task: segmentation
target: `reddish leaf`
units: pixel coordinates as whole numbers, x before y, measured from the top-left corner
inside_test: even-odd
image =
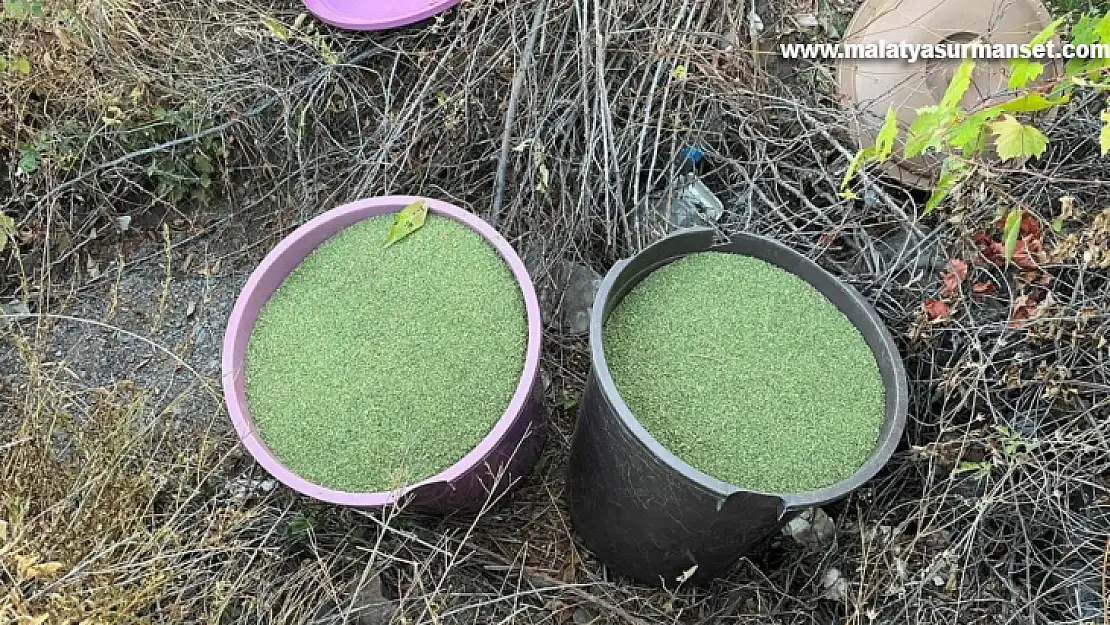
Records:
[[[1013,260],[1015,265],[1024,270],[1038,270],[1038,264],[1035,258],[1037,249],[1031,249],[1028,240],[1021,239],[1017,241],[1014,251]],[[1034,245],[1039,249],[1039,243],[1034,242]]]
[[[1040,285],[1044,286],[1048,286],[1053,280],[1053,276],[1046,273],[1041,276],[1037,281]]]
[[[1020,328],[1024,326],[1023,322],[1029,319],[1040,299],[1039,295],[1034,294],[1030,295],[1022,295],[1015,299],[1010,321],[1008,325],[1012,328]]]
[[[941,300],[933,299],[927,299],[924,305],[926,313],[930,321],[938,322],[950,319],[950,309],[948,304]]]
[[[985,261],[1000,267],[1005,265],[1005,257],[1003,244],[995,240],[985,233],[978,233],[974,235],[973,240],[979,248],[980,252]]]
[[[942,285],[939,293],[942,298],[951,298],[959,294],[960,282],[955,274],[951,272],[946,272],[942,274]]]
[[[966,277],[968,272],[968,266],[963,260],[957,259],[951,259],[947,266],[947,270],[942,275],[942,286],[940,292],[941,297],[948,298],[956,296],[959,292],[959,286]]]
[[[1027,211],[1023,211],[1020,227],[1020,235],[1024,238],[1028,237],[1036,239],[1040,239],[1042,232],[1040,222]]]
[[[1038,238],[1041,236],[1042,230],[1040,223],[1034,216],[1027,211],[1022,211],[1021,220],[1019,228],[1020,237],[1029,237]],[[1000,229],[1004,229],[1006,218],[1003,217],[995,222],[995,226]]]
[[[966,262],[957,258],[949,261],[948,266],[948,270],[956,275],[957,279],[961,281],[967,277],[968,271],[968,266]]]
[[[972,288],[972,292],[979,295],[984,295],[991,294],[997,291],[997,287],[995,283],[990,281],[984,281],[973,284]]]

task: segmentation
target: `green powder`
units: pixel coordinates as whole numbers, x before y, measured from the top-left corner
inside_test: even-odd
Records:
[[[764,492],[792,493],[826,487],[851,476],[874,451],[884,416],[884,389],[877,363],[861,334],[841,312],[812,286],[788,272],[752,257],[709,252],[692,255],[657,269],[634,288],[615,309],[603,329],[606,359],[619,393],[639,421],[662,444],[696,469],[739,487]]]
[[[264,442],[287,468],[313,483],[348,492],[378,492],[421,480],[445,470],[473,449],[488,433],[507,408],[522,375],[527,339],[527,319],[520,287],[499,253],[478,234],[457,221],[430,214],[423,228],[388,248],[383,247],[393,215],[365,220],[343,230],[316,249],[287,278],[265,305],[252,331],[246,359],[246,390],[252,416]]]

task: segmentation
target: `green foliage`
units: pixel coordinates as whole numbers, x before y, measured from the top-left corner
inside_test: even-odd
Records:
[[[267,15],[263,15],[260,20],[272,37],[283,42],[297,41],[311,45],[316,51],[327,65],[337,65],[342,61],[331,49],[323,35],[313,32],[311,28],[305,29],[311,32],[302,32],[301,26],[305,23],[306,13],[297,17],[292,26],[288,26],[277,19]]]
[[[1110,110],[1104,110],[1101,114],[1101,119],[1103,123],[1103,126],[1100,131],[1100,147],[1101,155],[1106,156],[1110,151]]]
[[[999,156],[1002,160],[1020,159],[1030,157],[1039,157],[1046,151],[1048,140],[1036,127],[1023,124],[1011,115],[1004,115],[1002,120],[991,123],[990,128],[992,134],[996,136],[996,149]]]
[[[1024,88],[1031,82],[1039,78],[1045,70],[1044,64],[1024,58],[1010,59],[1010,77],[1008,87],[1013,90]],[[1053,22],[1032,39],[1029,45],[1036,46],[1045,44],[1055,36],[1059,26],[1063,21],[1062,17]]]
[[[1014,209],[1009,212],[1006,218],[1003,229],[1004,245],[1004,255],[1007,263],[1012,262],[1020,232],[1023,213],[1022,209]]]
[[[20,156],[17,167],[19,172],[25,174],[31,174],[38,170],[42,155],[40,151],[36,145],[28,144],[19,144],[18,151]]]
[[[893,106],[890,106],[883,124],[877,136],[875,145],[876,153],[876,157],[881,161],[885,161],[893,153],[894,142],[897,137],[898,130],[897,121],[897,114]]]
[[[175,204],[190,199],[204,202],[218,175],[219,168],[229,152],[221,135],[208,135],[170,150],[160,150],[145,172],[153,182],[157,196]],[[143,115],[137,120],[117,120],[120,126],[123,147],[128,151],[136,151],[198,134],[210,126],[211,120],[191,105],[187,104],[174,109],[157,107],[147,116]]]
[[[15,168],[17,175],[30,176],[40,171],[45,163],[49,161],[61,169],[67,169],[74,163],[77,144],[84,140],[80,128],[73,125],[65,125],[61,130],[51,129],[38,132],[31,141],[16,144],[16,159]]]
[[[422,227],[426,220],[428,213],[428,208],[424,200],[417,200],[398,212],[388,231],[384,247],[388,247],[406,237]]]
[[[1053,110],[1069,102],[1075,89],[1090,89],[1099,92],[1110,92],[1110,72],[1103,71],[1110,66],[1110,59],[1073,59],[1068,62],[1063,76],[1056,76],[1051,83],[1038,85],[1034,82],[1044,77],[1046,66],[1029,58],[1019,58],[1010,60],[1009,98],[982,108],[968,109],[961,103],[971,85],[976,62],[970,58],[962,60],[939,104],[918,109],[903,138],[903,158],[910,159],[933,153],[942,159],[940,176],[926,205],[926,214],[942,205],[965,180],[978,169],[990,167],[984,157],[990,145],[1000,161],[1021,161],[1044,156],[1050,139],[1022,116]],[[851,162],[841,185],[841,197],[856,198],[850,186],[853,178],[869,164],[886,162],[892,154],[892,147],[898,137],[896,125],[890,135],[892,111],[887,116],[874,146],[861,148]],[[1110,44],[1110,10],[1103,15],[1083,14],[1070,31],[1070,42],[1074,44]],[[1060,17],[1030,40],[1030,46],[1044,45],[1056,36],[1065,19]],[[1103,156],[1110,154],[1110,108],[1101,114],[1103,126],[1098,139]]]
[[[33,17],[43,17],[44,13],[42,2],[35,0],[3,0],[3,8],[0,12],[0,19],[18,20],[22,20]]]
[[[9,71],[29,75],[31,71],[31,65],[29,60],[23,57],[9,57],[0,55],[0,73]]]

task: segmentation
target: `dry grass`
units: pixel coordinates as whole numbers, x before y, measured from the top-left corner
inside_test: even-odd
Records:
[[[536,477],[511,498],[475,520],[398,519],[318,506],[282,491],[242,493],[241,485],[266,479],[238,454],[220,414],[191,415],[190,426],[170,418],[153,391],[124,383],[91,389],[50,351],[63,320],[39,317],[19,322],[4,338],[15,352],[2,394],[0,461],[0,618],[85,623],[336,623],[379,618],[376,595],[351,588],[380,578],[398,621],[479,623],[604,622],[661,623],[1090,623],[1103,621],[1103,562],[1110,525],[1110,386],[1107,345],[1110,285],[1105,272],[1109,167],[1097,154],[1098,101],[1077,101],[1048,128],[1051,153],[1022,172],[998,170],[968,185],[945,215],[921,218],[924,197],[872,179],[856,203],[836,196],[852,148],[846,122],[829,97],[828,68],[782,64],[765,54],[774,31],[817,5],[755,3],[767,29],[761,41],[748,31],[748,3],[647,0],[465,1],[442,20],[382,34],[339,33],[302,20],[298,3],[181,0],[143,5],[112,1],[44,2],[45,18],[0,21],[0,53],[32,60],[30,75],[6,73],[0,103],[0,210],[16,219],[16,250],[0,257],[3,297],[20,296],[35,313],[65,313],[66,301],[105,286],[111,276],[89,276],[90,262],[121,256],[121,273],[164,261],[163,251],[130,255],[135,240],[168,238],[174,267],[199,248],[243,269],[292,226],[342,201],[384,192],[419,192],[463,204],[491,219],[520,247],[538,245],[547,261],[582,261],[600,271],[653,237],[636,223],[653,195],[668,193],[678,148],[696,143],[706,150],[704,178],[729,208],[720,228],[768,234],[811,256],[863,291],[899,338],[912,381],[913,408],[904,447],[869,488],[828,509],[838,523],[833,542],[813,550],[779,539],[711,587],[660,591],[613,578],[575,542],[560,500],[571,413],[557,410],[555,437]],[[998,209],[1023,206],[1040,222],[1045,257],[1032,273],[998,266],[981,256],[975,235],[993,236]],[[550,333],[545,369],[552,401],[578,396],[584,374],[581,338]],[[948,259],[967,260],[972,273],[948,298],[952,319],[930,322],[922,302],[939,296]],[[831,599],[822,582],[834,567],[848,581],[846,596]],[[1048,229],[1066,195],[1076,200],[1061,234]],[[38,170],[26,176],[14,168],[29,145],[38,153]],[[824,16],[841,25],[850,3],[824,3]],[[292,36],[278,38],[260,20],[265,15],[287,24]],[[130,237],[115,233],[119,216],[132,217]],[[972,286],[990,282],[995,292],[973,295]],[[677,64],[687,65],[687,78],[671,77]],[[1030,319],[1009,327],[1016,311]]]

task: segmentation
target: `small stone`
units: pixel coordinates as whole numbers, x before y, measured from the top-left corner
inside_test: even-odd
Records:
[[[761,33],[765,27],[763,21],[753,7],[748,14],[748,23],[750,28],[756,33]]]
[[[19,320],[22,316],[30,314],[30,310],[25,303],[19,300],[14,300],[0,307],[0,311],[4,315],[2,327],[6,327]]]
[[[596,271],[584,265],[566,260],[558,260],[550,264],[544,263],[544,252],[538,244],[526,248],[523,257],[535,281],[545,323],[553,325],[568,335],[581,335],[588,331],[593,302],[602,279]]]
[[[132,219],[130,215],[123,215],[115,218],[115,222],[116,226],[120,232],[124,232],[129,230]]]
[[[819,20],[813,14],[800,14],[794,16],[794,20],[800,28],[812,29],[820,26]]]
[[[822,580],[822,586],[824,590],[822,596],[830,600],[838,602],[842,602],[847,599],[850,588],[848,580],[844,578],[838,568],[834,567],[830,567],[826,572]]]
[[[816,550],[826,547],[832,540],[836,532],[836,527],[826,513],[820,508],[812,508],[804,511],[792,520],[783,528],[782,533],[792,538],[799,544],[809,549]]]
[[[371,581],[361,585],[358,580],[352,582],[353,601],[349,604],[350,610],[348,614],[355,625],[386,625],[390,623],[398,606],[397,602],[388,600],[383,594],[381,581],[379,576],[375,576]]]
[[[580,606],[575,608],[572,614],[572,621],[577,625],[589,625],[596,622],[599,618],[601,616],[587,606]]]
[[[191,318],[195,314],[196,310],[196,305],[195,301],[190,301],[187,306],[186,311],[186,318]]]

